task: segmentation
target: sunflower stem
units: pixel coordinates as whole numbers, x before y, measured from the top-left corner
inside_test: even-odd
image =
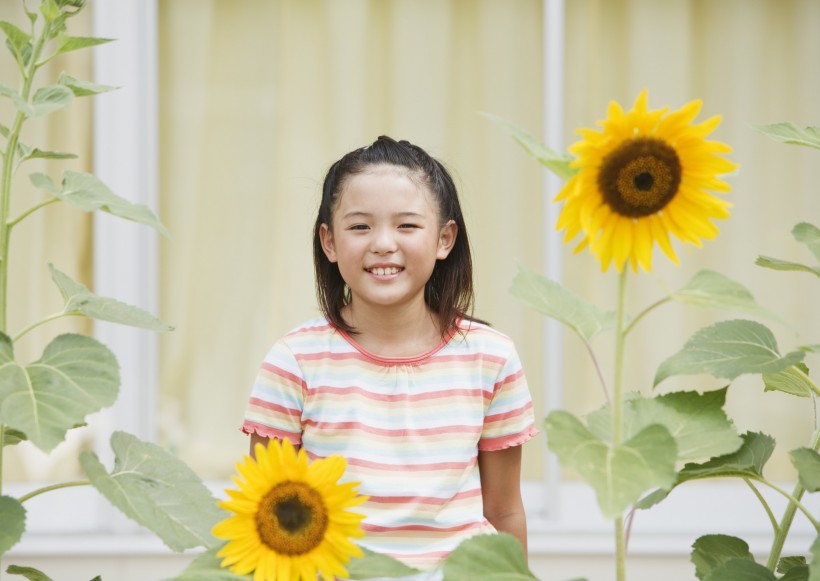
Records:
[[[624,268],[620,274],[618,284],[617,317],[615,335],[615,353],[612,410],[612,444],[615,449],[621,444],[623,432],[623,384],[622,380],[625,339],[626,334],[624,329],[625,313],[625,298],[628,269]],[[623,516],[615,518],[616,577],[617,581],[626,581],[626,537]]]

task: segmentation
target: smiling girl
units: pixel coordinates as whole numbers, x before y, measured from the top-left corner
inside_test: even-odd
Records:
[[[521,445],[536,434],[529,391],[515,347],[509,338],[471,315],[473,302],[472,263],[466,227],[453,180],[442,164],[416,145],[382,136],[369,146],[352,151],[331,166],[324,181],[322,199],[314,229],[314,259],[318,300],[323,314],[289,332],[272,347],[261,366],[249,402],[242,430],[251,435],[251,448],[272,438],[287,439],[316,459],[338,454],[347,458],[346,480],[360,482],[359,491],[370,499],[358,509],[365,513],[363,546],[429,572],[424,578],[440,579],[439,565],[462,540],[477,534],[505,531],[517,537],[526,551],[526,520],[520,492]]]

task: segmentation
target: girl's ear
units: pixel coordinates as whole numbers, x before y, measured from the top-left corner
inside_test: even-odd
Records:
[[[440,260],[446,259],[455,244],[458,232],[458,228],[456,224],[453,220],[450,220],[440,229],[437,253],[436,258]]]
[[[335,247],[332,231],[329,229],[328,225],[324,223],[320,225],[319,235],[322,248],[329,261],[333,263],[337,262]]]

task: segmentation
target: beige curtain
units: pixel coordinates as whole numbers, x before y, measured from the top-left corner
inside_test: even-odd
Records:
[[[540,269],[545,228],[541,169],[480,112],[492,112],[539,135],[542,121],[542,2],[535,0],[342,0],[177,0],[160,3],[161,111],[161,215],[173,236],[161,244],[162,318],[178,328],[161,338],[162,440],[207,477],[225,477],[248,447],[238,428],[257,366],[272,341],[315,312],[310,235],[323,174],[333,160],[383,133],[417,142],[450,165],[460,188],[476,258],[477,313],[517,340],[541,416],[549,409],[542,399],[542,320],[510,296],[507,289],[519,263]],[[718,270],[749,287],[761,303],[777,311],[792,327],[772,323],[785,349],[818,339],[820,316],[816,282],[807,275],[773,273],[753,266],[757,254],[809,260],[788,232],[801,219],[820,223],[818,152],[774,143],[752,130],[752,125],[789,120],[801,125],[819,125],[820,75],[818,71],[820,4],[812,0],[567,0],[566,5],[565,135],[568,146],[577,127],[593,127],[612,98],[629,107],[640,90],[647,87],[651,106],[677,108],[696,97],[705,101],[700,120],[719,113],[725,120],[713,137],[733,145],[742,170],[732,178],[733,217],[721,225],[721,235],[702,249],[680,249],[682,266],[674,267],[658,254],[654,271],[631,281],[630,307],[635,311],[685,283],[700,267]],[[628,340],[627,388],[648,391],[657,363],[678,349],[693,330],[728,315],[673,306],[654,314]],[[805,443],[813,418],[805,402],[763,392],[758,380],[741,380],[730,390],[728,406],[739,428],[769,431],[787,449]],[[599,407],[602,398],[586,352],[568,334],[564,361],[566,404],[578,413]],[[614,308],[614,273],[602,274],[589,255],[565,255],[565,285],[604,308]],[[526,447],[526,478],[538,478],[543,472],[544,443],[541,437]],[[720,384],[709,378],[691,377],[663,387],[711,388]],[[610,346],[605,337],[595,343],[605,369],[611,365]],[[787,458],[775,458],[775,477],[791,475]]]
[[[27,218],[13,229],[10,245],[7,334],[13,336],[32,323],[63,309],[63,301],[59,291],[52,281],[47,265],[50,263],[76,280],[90,286],[92,281],[92,244],[91,215],[59,203],[48,206]],[[53,161],[33,160],[21,165],[14,179],[11,216],[15,217],[47,197],[31,186],[28,175],[35,172],[48,173],[57,184],[64,170],[92,171],[91,126],[92,98],[75,99],[68,108],[42,118],[26,121],[21,139],[25,143],[46,150],[70,152],[78,155],[78,159]],[[48,456],[27,443],[7,448],[4,454],[4,481],[76,477],[79,468],[76,462],[77,450],[88,444],[91,435],[84,430],[74,430],[67,441]],[[45,346],[61,332],[91,333],[91,323],[79,318],[59,320],[37,328],[15,344],[15,358],[24,365],[39,359]],[[91,50],[63,54],[42,69],[35,79],[35,86],[54,83],[62,70],[78,79],[91,79],[92,69]],[[0,83],[17,90],[21,85],[18,70],[4,43],[0,56]],[[1,2],[0,19],[11,22],[27,31],[28,21],[20,2]],[[91,36],[91,13],[85,10],[70,21],[71,35]],[[8,98],[0,100],[0,123],[9,128],[16,112]],[[5,149],[5,138],[0,143]]]

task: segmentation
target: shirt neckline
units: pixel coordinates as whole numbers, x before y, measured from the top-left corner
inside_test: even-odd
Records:
[[[452,329],[441,339],[437,345],[425,352],[416,355],[401,357],[387,357],[376,354],[368,350],[361,345],[347,332],[336,327],[335,329],[343,339],[364,356],[376,362],[388,365],[399,365],[416,364],[424,361],[444,348],[450,341],[456,333],[458,329]]]

